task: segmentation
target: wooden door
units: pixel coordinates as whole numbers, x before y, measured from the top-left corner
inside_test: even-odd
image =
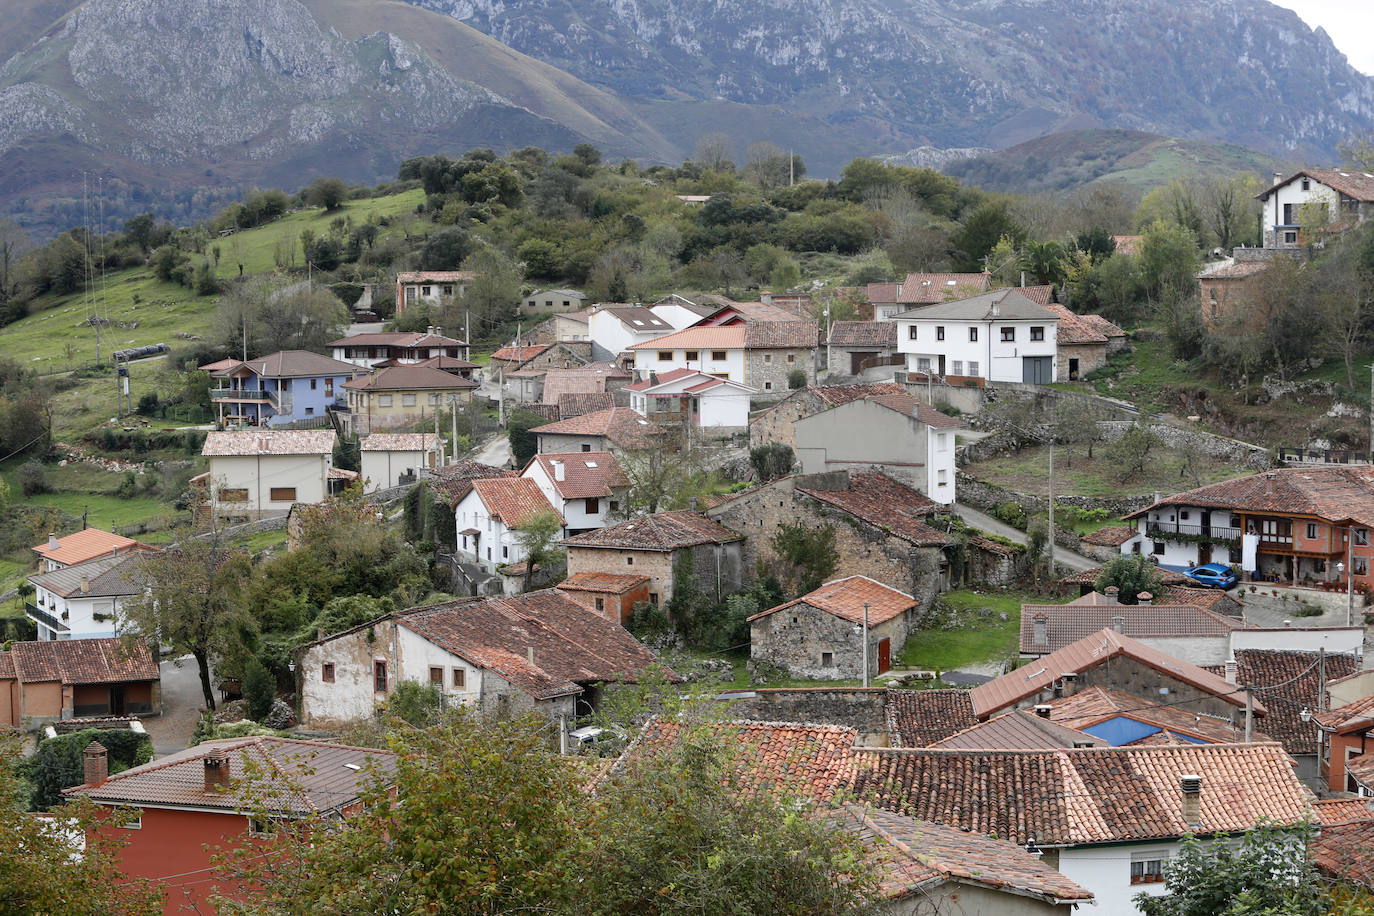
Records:
[[[878,645],[878,655],[877,674],[883,674],[891,669],[891,643],[890,638],[883,638]]]

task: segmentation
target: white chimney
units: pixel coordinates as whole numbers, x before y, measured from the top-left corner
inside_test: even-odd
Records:
[[[80,592],[84,595],[89,593],[90,584],[88,576],[82,575],[80,578]]]
[[[1033,645],[1037,646],[1048,647],[1048,638],[1047,629],[1048,617],[1043,611],[1035,615],[1033,619],[1033,632],[1032,641]]]
[[[1272,179],[1273,186],[1277,186],[1281,183],[1282,177],[1281,173],[1274,171]]]
[[[1237,684],[1238,671],[1237,660],[1233,657],[1229,657],[1224,664],[1224,678],[1228,684]]]
[[[58,540],[55,534],[50,532],[48,536],[48,549],[56,549],[58,546]]]
[[[1114,616],[1112,619],[1112,629],[1119,634],[1124,634],[1125,616]]]
[[[562,482],[566,480],[566,471],[564,462],[561,460],[554,460],[551,462],[554,472],[554,477],[555,481]]]
[[[1036,716],[1046,719],[1050,719],[1053,707],[1048,704],[1037,704],[1034,708],[1034,712]]]
[[[533,646],[527,648],[527,661],[530,666],[535,666],[535,651]]]

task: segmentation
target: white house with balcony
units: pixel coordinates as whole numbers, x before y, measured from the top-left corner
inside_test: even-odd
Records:
[[[660,373],[651,370],[643,380],[627,386],[630,397],[630,407],[640,415],[660,422],[677,423],[689,421],[692,427],[720,432],[748,428],[750,399],[758,393],[756,389],[722,378],[691,369],[679,368]]]
[[[1014,289],[998,290],[965,299],[912,309],[898,315],[898,352],[905,354],[908,373],[943,377],[954,383],[1019,382],[1044,385],[1058,380],[1056,365],[1058,316]]]
[[[1262,205],[1263,244],[1265,248],[1297,248],[1312,241],[1302,237],[1302,230],[1337,224],[1362,222],[1374,209],[1374,174],[1357,170],[1323,169],[1303,169],[1282,180],[1276,173],[1274,184],[1256,197]]]
[[[31,575],[27,578],[34,588],[33,603],[27,605],[27,616],[35,622],[39,640],[109,638],[118,636],[118,615],[124,603],[141,592],[135,566],[146,551],[128,553],[118,553]]]
[[[359,476],[357,472],[332,467],[332,456],[337,437],[333,430],[243,430],[208,432],[201,454],[209,459],[209,471],[191,479],[191,483],[200,490],[198,513],[237,518],[257,519],[286,514],[294,503],[315,504],[340,491]]]

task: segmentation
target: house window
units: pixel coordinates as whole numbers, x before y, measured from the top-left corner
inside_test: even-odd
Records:
[[[979,376],[979,361],[969,361],[968,366],[968,376],[975,377]]]
[[[275,502],[290,501],[295,501],[296,497],[296,488],[292,487],[274,487],[270,489],[270,499]]]
[[[452,679],[452,686],[456,689],[465,689],[465,670],[461,668],[453,668],[451,673]]]
[[[1368,573],[1368,559],[1361,557],[1353,558],[1354,576],[1366,576]]]
[[[581,446],[581,452],[591,452],[591,445],[588,443],[583,443]]]
[[[312,378],[310,381],[310,390],[317,390],[317,380]]]
[[[658,593],[651,592],[649,595],[649,603],[653,606],[657,607],[659,603],[659,597]]]
[[[633,556],[626,556],[626,566],[632,566],[634,561]]]
[[[1317,538],[1317,525],[1314,523],[1306,523],[1306,539],[1313,540]]]
[[[764,384],[764,390],[772,390],[774,384],[770,381],[766,381]]]
[[[931,369],[931,360],[927,357],[921,357],[917,359],[917,371],[923,373],[929,373]]]
[[[219,490],[219,500],[222,502],[248,502],[248,490],[245,488],[232,488]]]
[[[795,363],[796,359],[795,354],[787,354],[787,363]]]
[[[392,407],[393,396],[390,394],[382,394],[378,396],[378,403],[379,407]]]
[[[1301,190],[1305,192],[1310,190],[1310,178],[1301,178]]]
[[[722,350],[714,350],[710,352],[712,361],[723,361],[727,358],[726,351]]]
[[[1030,340],[1035,341],[1043,341],[1045,338],[1045,330],[1043,326],[1032,326],[1030,329]]]
[[[684,359],[687,361],[699,361],[700,357],[699,351],[695,350],[687,350],[684,354]]]
[[[977,327],[969,327],[969,342],[977,342],[979,338],[979,331]]]
[[[335,667],[334,663],[322,663],[321,678],[323,683],[335,683]]]
[[[402,406],[415,406],[417,402],[417,396],[413,393],[402,393]]]
[[[305,410],[305,415],[309,416],[314,414],[314,407],[307,407]]]
[[[595,608],[598,612],[604,612],[605,608],[605,599],[601,597],[594,598]]]
[[[1156,541],[1152,541],[1152,554],[1162,556],[1165,552],[1165,546],[1164,542]]]
[[[834,667],[835,664],[833,652],[821,652],[821,663],[822,667]]]
[[[1293,245],[1297,244],[1298,236],[1298,232],[1289,230],[1283,232],[1283,240],[1284,244]]]
[[[673,358],[673,351],[665,351],[661,350],[657,352],[657,357],[660,362],[671,362]]]
[[[502,545],[502,556],[503,560],[509,558],[509,552],[508,545]]]
[[[1180,515],[1180,520],[1185,521],[1189,520],[1190,516],[1189,511],[1181,511],[1179,515]]]
[[[937,341],[941,341],[945,340],[945,326],[936,326],[936,337]]]
[[[1367,546],[1369,543],[1369,529],[1365,528],[1354,528],[1354,544],[1357,546]]]
[[[587,514],[592,515],[599,513],[599,499],[595,497],[588,497],[585,501],[585,510]]]
[[[1000,339],[1004,342],[1015,342],[1015,327],[1000,327]]]
[[[764,356],[763,360],[765,364],[771,364],[772,360],[772,354],[767,352]]]
[[[431,666],[429,670],[431,683],[441,687],[443,683],[443,668],[439,666]]]
[[[387,662],[383,660],[374,660],[374,691],[384,693],[387,689]]]
[[[124,829],[142,829],[142,813],[140,810],[139,813],[131,819],[119,825]]]
[[[947,470],[943,469],[939,469],[937,473],[937,487],[945,487],[948,485],[947,474]]]
[[[953,360],[951,364],[951,373],[956,376],[963,376],[963,362],[960,360]]]
[[[918,339],[918,327],[914,324],[909,326],[908,331],[908,336],[910,340],[914,340]]]
[[[1133,856],[1130,866],[1130,883],[1134,885],[1139,884],[1162,883],[1164,879],[1163,866],[1164,859],[1161,853],[1150,853],[1145,857],[1137,858]]]
[[[441,395],[437,393],[431,393],[429,396],[429,404],[431,405],[438,406],[441,401]]]

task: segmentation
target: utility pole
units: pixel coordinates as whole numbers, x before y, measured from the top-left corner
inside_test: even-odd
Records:
[[[1371,398],[1370,421],[1370,433],[1369,460],[1374,462],[1374,363],[1369,366],[1371,373]]]
[[[450,444],[452,457],[456,457],[457,451],[457,425],[458,397],[455,395],[450,395],[448,399],[451,410],[451,437]]]
[[[831,331],[831,308],[828,301],[824,308],[824,315],[826,322],[826,368],[828,373],[834,373],[832,358]],[[1371,451],[1374,451],[1374,445],[1371,445]]]
[[[464,359],[467,360],[470,356],[471,337],[470,320],[470,309],[465,310],[465,320]]]
[[[1252,743],[1252,728],[1254,711],[1252,691],[1247,687],[1245,691],[1246,708],[1245,715],[1245,732],[1244,743],[1248,744]]]
[[[1052,431],[1049,438],[1048,510],[1048,570],[1052,584],[1055,579],[1055,539],[1054,516],[1054,436]]]
[[[869,639],[869,602],[865,601],[863,604],[863,622],[862,643],[863,665],[862,663],[863,687],[867,688],[870,686],[869,667],[869,653],[868,649]]]
[[[1319,684],[1318,707],[1319,712],[1325,710],[1326,706],[1326,657],[1325,646],[1319,648]]]

